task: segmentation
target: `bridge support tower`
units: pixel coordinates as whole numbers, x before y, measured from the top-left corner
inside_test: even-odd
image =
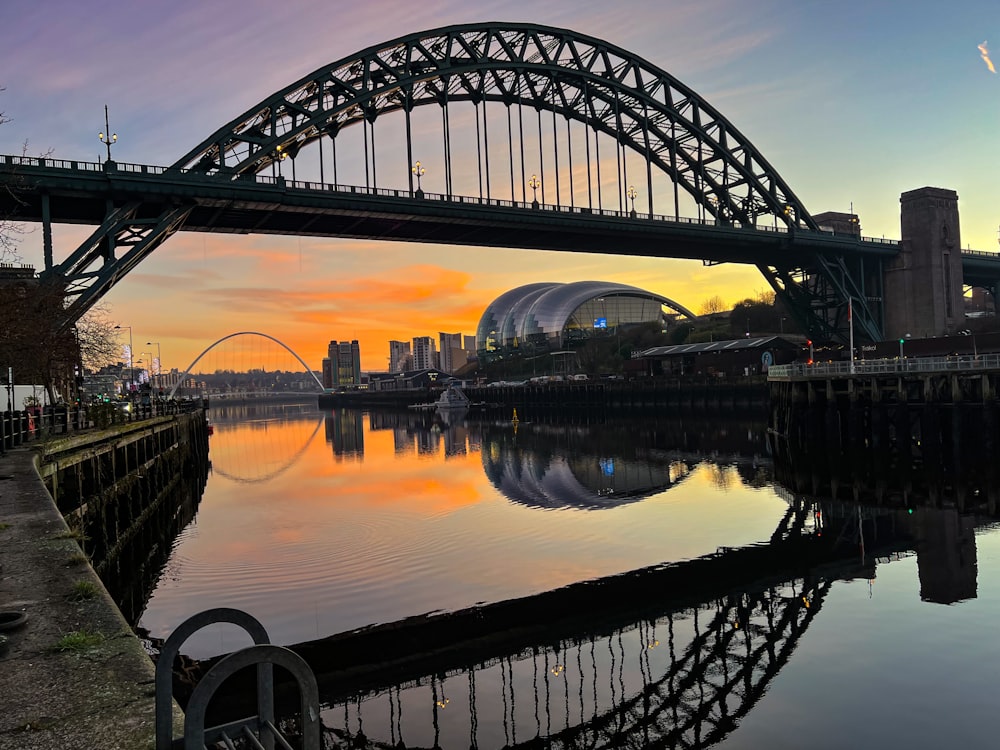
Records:
[[[920,338],[953,334],[964,327],[963,278],[957,192],[945,189],[925,187],[902,193],[901,198],[901,252],[885,267],[885,332],[888,339],[911,337]]]

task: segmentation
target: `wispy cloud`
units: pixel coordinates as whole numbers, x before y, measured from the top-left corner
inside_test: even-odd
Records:
[[[985,41],[978,45],[978,49],[984,62],[987,66],[990,72],[995,74],[996,72],[995,66],[990,57],[987,42]]]

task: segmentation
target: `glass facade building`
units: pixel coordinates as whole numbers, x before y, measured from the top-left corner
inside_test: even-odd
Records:
[[[609,282],[585,281],[569,283],[533,283],[505,292],[487,307],[478,324],[476,335],[477,354],[481,362],[516,353],[556,351],[594,336],[612,333],[618,328],[645,323],[663,324],[677,315],[692,319],[697,316],[671,299],[635,287]]]

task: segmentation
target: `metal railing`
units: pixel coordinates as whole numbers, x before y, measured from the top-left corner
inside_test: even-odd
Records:
[[[9,155],[0,155],[0,164],[73,170],[159,176],[169,172],[180,177],[194,177],[202,180],[231,182],[236,181],[283,187],[287,189],[341,193],[435,201],[468,205],[477,205],[531,210],[574,215],[605,217],[732,229],[787,234],[790,230],[784,225],[772,226],[752,223],[728,222],[710,216],[705,218],[665,215],[635,210],[623,210],[583,206],[570,206],[525,200],[521,201],[484,197],[433,193],[421,190],[397,189],[293,180],[284,177],[259,174],[241,175],[210,173],[195,169],[171,169],[166,167],[113,161],[113,167],[107,169],[104,163]],[[815,231],[796,227],[795,232],[816,236],[843,237],[855,239],[860,243],[898,247],[901,241],[893,239],[867,237],[827,230]],[[997,254],[969,250],[962,253],[996,256]]]
[[[201,399],[186,401],[152,399],[149,403],[122,401],[81,405],[58,404],[41,407],[31,407],[25,410],[0,412],[0,453],[31,442],[89,429],[103,429],[114,425],[131,423],[162,416],[168,416],[204,408],[205,404]]]
[[[301,750],[320,750],[319,694],[314,673],[302,658],[288,649],[271,645],[266,631],[257,619],[239,609],[215,608],[193,615],[178,626],[166,640],[157,659],[155,671],[155,720],[156,750],[203,750],[210,743],[221,743],[228,748],[234,748],[241,739],[251,747],[273,750],[276,745],[291,750],[291,746],[276,726],[274,699],[273,665],[277,664],[289,672],[298,684],[300,701]],[[183,737],[173,737],[173,663],[186,639],[204,627],[218,623],[230,623],[243,629],[253,639],[254,645],[232,653],[215,664],[198,682],[187,705]],[[250,666],[256,666],[256,694],[257,714],[221,725],[205,727],[207,707],[218,688],[237,671]]]
[[[942,357],[910,357],[867,360],[824,362],[810,364],[800,363],[771,366],[768,370],[768,381],[781,380],[893,374],[915,374],[962,371],[1000,370],[1000,354],[960,355]]]

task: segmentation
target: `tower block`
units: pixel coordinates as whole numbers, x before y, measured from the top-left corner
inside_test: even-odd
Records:
[[[926,187],[902,193],[901,198],[901,253],[886,266],[884,283],[885,303],[885,330],[888,338],[919,338],[954,334],[964,326],[963,277],[957,192],[946,189]]]

